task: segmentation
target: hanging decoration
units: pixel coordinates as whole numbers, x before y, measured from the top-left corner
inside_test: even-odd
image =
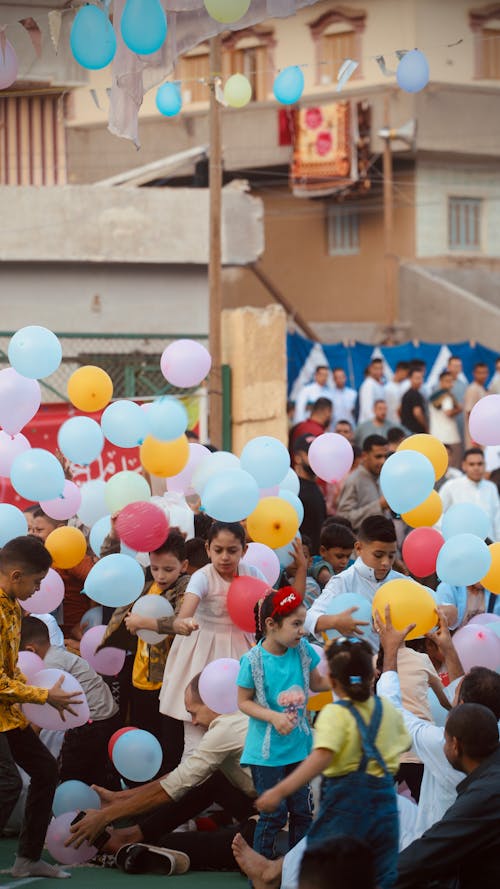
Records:
[[[429,65],[426,57],[420,50],[416,49],[409,52],[405,52],[402,56],[399,62],[396,74],[398,84],[405,92],[414,93],[420,92],[427,85],[430,75]]]
[[[162,85],[158,90],[156,96],[156,107],[161,114],[167,117],[174,117],[181,111],[182,105],[182,97],[179,82],[169,82]]]
[[[204,5],[211,18],[221,23],[233,23],[240,20],[248,11],[251,0],[204,0]]]
[[[0,28],[0,89],[6,89],[12,85],[16,80],[18,75],[18,62],[16,53],[11,43],[6,37],[5,31],[6,25]]]
[[[275,98],[284,105],[292,105],[299,101],[303,93],[305,82],[303,71],[300,67],[296,66],[290,66],[282,70],[277,76],[274,82],[273,90]]]
[[[107,67],[115,56],[117,43],[114,31],[107,14],[101,9],[92,5],[87,5],[80,9],[74,19],[70,35],[70,46],[74,57],[81,66],[90,70],[97,70]]]
[[[165,41],[167,33],[167,19],[160,0],[127,0],[121,20],[121,35],[128,48],[138,55],[150,55],[158,51]]]

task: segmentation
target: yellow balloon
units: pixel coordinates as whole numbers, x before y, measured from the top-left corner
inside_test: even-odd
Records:
[[[209,15],[218,22],[225,23],[231,23],[237,21],[245,15],[249,8],[250,4],[250,0],[204,0],[204,4]]]
[[[186,466],[189,458],[189,445],[187,437],[183,434],[175,440],[166,442],[158,440],[151,436],[147,436],[140,448],[140,461],[146,471],[157,477],[166,478],[176,475]]]
[[[228,105],[235,108],[239,108],[243,107],[249,103],[252,97],[252,88],[248,79],[243,74],[233,74],[227,81],[224,88],[224,99]]]
[[[430,495],[418,506],[406,513],[402,514],[401,518],[412,528],[423,527],[431,527],[438,521],[442,513],[442,502],[440,496],[436,491],[432,491]]]
[[[109,375],[102,369],[96,366],[89,365],[80,368],[71,375],[67,384],[68,395],[73,405],[84,412],[92,412],[100,410],[107,406],[113,396],[113,384]]]
[[[261,499],[255,510],[247,517],[247,531],[252,541],[262,543],[273,549],[277,549],[290,543],[296,536],[299,524],[297,512],[289,502],[279,497],[266,497]]]
[[[328,692],[323,692],[312,695],[308,700],[306,707],[307,710],[311,712],[318,712],[325,706],[329,704],[333,703],[333,696],[331,691],[326,691]]]
[[[396,579],[381,586],[375,594],[372,604],[372,614],[378,611],[383,621],[385,620],[385,606],[390,605],[392,623],[397,630],[401,630],[411,623],[415,623],[417,627],[408,634],[407,638],[412,639],[420,637],[431,631],[437,622],[436,604],[430,592],[420,584],[408,579]]]
[[[65,569],[73,568],[81,562],[85,556],[87,551],[87,543],[84,535],[79,529],[69,526],[61,526],[53,530],[48,536],[45,541],[45,546],[52,556],[54,568]]]
[[[490,569],[480,582],[489,592],[496,594],[500,594],[500,542],[489,544],[489,548],[492,558]]]
[[[440,479],[445,473],[448,467],[448,454],[444,445],[435,437],[426,433],[421,433],[410,436],[402,441],[397,450],[413,450],[422,454],[428,458],[433,465],[436,480]]]

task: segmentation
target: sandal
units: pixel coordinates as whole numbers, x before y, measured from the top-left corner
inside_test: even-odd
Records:
[[[176,850],[153,846],[142,843],[133,843],[121,847],[116,854],[116,865],[126,873],[138,874],[147,873],[165,875],[184,874],[190,869],[190,860],[187,854]]]

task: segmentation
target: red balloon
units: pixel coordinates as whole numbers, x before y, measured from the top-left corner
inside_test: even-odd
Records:
[[[141,552],[151,552],[159,548],[165,541],[168,535],[169,523],[165,512],[159,507],[148,502],[132,502],[121,510],[116,522],[116,528],[118,535],[123,542],[132,549]]]
[[[108,756],[112,762],[112,755],[115,743],[122,735],[130,731],[134,730],[138,727],[132,726],[124,727],[119,730],[115,731],[109,739],[108,744]]]
[[[411,573],[417,577],[427,577],[435,572],[438,553],[445,542],[443,537],[436,529],[425,527],[420,527],[411,531],[406,538],[403,544],[402,553],[404,561]]]
[[[255,622],[254,611],[255,604],[261,599],[265,597],[271,588],[267,582],[250,576],[237,576],[232,582],[229,588],[227,596],[227,609],[233,623],[241,629],[247,632],[254,633],[256,628]]]

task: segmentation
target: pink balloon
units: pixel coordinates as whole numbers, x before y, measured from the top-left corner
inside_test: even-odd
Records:
[[[81,685],[72,675],[61,669],[50,668],[42,670],[33,677],[31,685],[41,688],[50,689],[63,675],[62,691],[67,692],[73,692],[78,694],[81,699],[81,703],[72,705],[76,716],[66,711],[64,721],[58,711],[49,704],[23,704],[22,708],[27,719],[38,727],[54,730],[64,730],[74,728],[85,724],[90,719],[90,713],[87,701]]]
[[[20,375],[11,367],[0,370],[0,424],[6,432],[15,435],[31,420],[38,410],[41,400],[41,392],[39,383],[35,380]]]
[[[485,613],[480,614],[476,615],[468,621],[468,624],[482,624],[495,623],[500,622],[500,616],[496,614],[492,613]]]
[[[160,364],[162,373],[169,383],[176,387],[187,388],[198,386],[208,375],[211,365],[211,357],[206,348],[199,342],[187,339],[178,339],[167,346],[162,355]]]
[[[308,457],[311,468],[318,477],[329,483],[340,481],[347,475],[353,463],[354,453],[351,445],[346,438],[336,433],[323,433],[315,438],[309,448]]]
[[[500,638],[485,625],[467,624],[456,632],[453,637],[454,644],[466,673],[474,666],[483,666],[493,670],[500,668]]]
[[[248,546],[247,550],[241,561],[242,563],[253,566],[260,569],[270,586],[273,586],[280,576],[281,570],[279,558],[273,550],[264,544],[255,542],[251,542]]]
[[[9,40],[6,40],[6,42],[3,53],[0,51],[0,89],[5,89],[12,85],[16,81],[18,74],[18,61],[17,56],[13,47]]]
[[[21,453],[30,448],[31,444],[23,434],[19,433],[13,436],[1,430],[0,433],[0,476],[9,478],[13,460]]]
[[[276,485],[269,488],[265,488],[259,489],[259,498],[262,499],[266,497],[273,496],[279,496],[279,485]]]
[[[206,666],[202,672],[199,681],[199,693],[205,705],[218,714],[235,712],[238,708],[237,699],[238,694],[236,682],[239,670],[239,661],[231,658],[222,658],[213,661]]]
[[[317,667],[319,673],[323,676],[328,676],[329,670],[325,650],[323,647],[315,643],[311,643],[312,647],[318,655],[320,657],[320,661]]]
[[[41,582],[40,589],[29,598],[21,603],[24,610],[33,614],[44,614],[52,612],[60,605],[63,600],[65,591],[64,583],[61,577],[54,569],[50,568],[46,576]]]
[[[469,430],[472,440],[482,445],[500,445],[500,395],[496,394],[492,394],[480,399],[473,407],[469,417]]]
[[[178,475],[167,478],[167,487],[168,491],[174,491],[186,495],[190,495],[196,493],[191,484],[193,474],[198,465],[207,457],[211,454],[208,448],[198,443],[189,443],[189,456],[187,464],[184,468]]]
[[[35,675],[44,669],[44,661],[35,652],[27,651],[20,651],[18,657],[17,665],[21,672],[26,678],[28,684],[30,684]]]
[[[96,653],[97,647],[101,644],[106,629],[106,625],[99,625],[91,628],[85,632],[80,642],[80,654],[97,673],[108,676],[116,676],[121,670],[125,661],[125,651],[112,647],[107,647]]]
[[[81,864],[93,858],[97,853],[97,848],[88,844],[85,840],[77,850],[74,846],[64,846],[69,837],[71,824],[78,814],[76,811],[70,811],[62,814],[52,820],[49,825],[46,836],[46,843],[49,852],[57,862],[68,865],[75,864]]]
[[[80,488],[73,482],[69,480],[65,480],[62,496],[51,500],[40,501],[40,506],[47,515],[56,520],[65,520],[71,518],[76,515],[81,504],[82,498]]]

